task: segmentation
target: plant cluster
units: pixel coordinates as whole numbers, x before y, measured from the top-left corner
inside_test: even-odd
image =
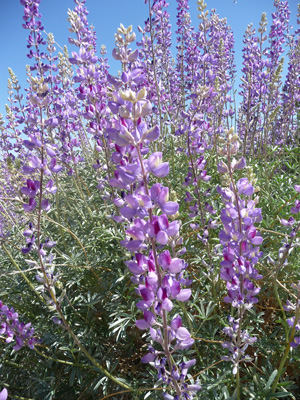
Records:
[[[199,28],[192,27],[188,0],[177,0],[176,55],[172,56],[172,34],[168,4],[165,0],[145,0],[150,15],[143,26],[138,26],[138,40],[132,26],[117,29],[112,57],[121,64],[118,76],[111,75],[105,45],[98,52],[96,32],[89,22],[85,0],[74,0],[74,9],[68,12],[71,54],[66,47],[59,53],[53,34],[46,34],[39,10],[40,0],[19,0],[24,9],[23,27],[28,33],[27,86],[23,91],[13,71],[9,68],[7,117],[0,116],[0,259],[2,286],[0,306],[1,386],[0,398],[45,399],[153,399],[178,400],[201,399],[248,399],[299,398],[300,384],[300,280],[298,256],[300,221],[299,148],[300,84],[300,29],[293,31],[289,22],[290,11],[288,1],[275,0],[269,32],[266,13],[262,15],[258,31],[249,24],[244,37],[242,77],[239,86],[240,105],[236,106],[237,73],[234,58],[234,37],[230,26],[214,10],[208,11],[203,0],[198,0]],[[282,76],[285,53],[287,69],[286,77]]]

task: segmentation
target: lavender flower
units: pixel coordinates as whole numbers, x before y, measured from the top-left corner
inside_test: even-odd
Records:
[[[242,157],[239,161],[231,160],[231,154],[236,154],[239,147],[239,138],[230,131],[227,134],[227,144],[218,152],[227,156],[227,167],[222,167],[222,172],[226,170],[227,181],[223,178],[229,187],[224,188],[218,187],[217,191],[222,196],[225,207],[221,211],[221,219],[223,226],[219,234],[220,241],[223,246],[223,259],[221,263],[220,276],[226,282],[227,292],[224,300],[238,310],[238,318],[229,317],[229,327],[224,328],[224,332],[230,338],[230,342],[225,342],[222,346],[229,349],[230,355],[222,359],[233,362],[233,374],[238,374],[239,363],[248,359],[245,353],[248,345],[256,341],[256,337],[251,337],[248,332],[242,330],[242,321],[246,310],[250,308],[258,301],[256,297],[261,290],[252,282],[262,278],[255,267],[262,254],[259,247],[263,239],[254,224],[262,221],[261,209],[256,208],[256,200],[251,198],[255,190],[251,181],[247,178],[241,178],[235,184],[233,176],[234,170],[245,168],[245,161]]]
[[[31,326],[31,323],[24,324],[24,323],[19,321],[19,317],[17,312],[15,312],[14,308],[10,308],[5,305],[0,301],[0,334],[6,336],[6,343],[11,343],[15,339],[16,343],[13,348],[16,351],[20,350],[26,344],[29,348],[33,349],[38,340],[34,336],[34,330]]]
[[[292,332],[290,344],[291,347],[294,348],[298,347],[300,344],[300,333],[299,334],[299,336],[294,336],[298,334],[296,332],[300,332],[300,303],[299,296],[300,298],[300,282],[299,280],[297,284],[292,284],[292,288],[296,293],[296,300],[293,304],[291,301],[287,300],[285,307],[284,305],[283,307],[285,311],[289,312],[293,312],[294,316],[291,316],[293,317],[287,319],[287,322],[290,328],[292,328]]]
[[[157,351],[150,345],[150,352],[141,360],[146,363],[152,362],[158,372],[158,377],[165,384],[174,388],[177,398],[192,397],[192,393],[200,389],[197,385],[190,387],[183,382],[188,369],[195,361],[177,364],[174,360],[178,351],[190,348],[194,342],[188,330],[182,326],[181,318],[177,316],[168,324],[169,313],[173,310],[173,301],[187,302],[191,295],[191,290],[185,287],[191,283],[184,276],[187,265],[184,260],[176,256],[175,246],[179,239],[179,222],[175,220],[170,222],[168,216],[177,214],[178,205],[168,199],[169,189],[158,183],[148,184],[153,177],[165,177],[169,171],[169,164],[163,161],[162,152],[155,152],[144,158],[148,152],[147,145],[159,137],[159,127],[149,128],[143,118],[152,111],[145,89],[136,90],[136,70],[130,63],[125,75],[121,77],[123,82],[113,94],[116,103],[109,105],[114,115],[111,126],[108,131],[110,139],[123,148],[124,152],[117,147],[118,153],[113,159],[118,163],[114,178],[110,180],[110,184],[128,193],[114,200],[121,214],[129,223],[126,227],[126,237],[121,243],[133,256],[125,263],[133,274],[131,280],[136,286],[136,293],[142,297],[137,306],[143,313],[143,318],[137,320],[136,325],[139,329],[149,330],[152,341],[160,344],[162,351]],[[121,46],[114,52],[122,58],[124,50]],[[124,33],[123,46],[129,44]],[[172,250],[172,256],[165,246],[169,245]],[[126,84],[127,90],[122,90],[122,84]],[[165,394],[165,398],[175,398],[171,395]],[[147,105],[146,114],[141,110]]]

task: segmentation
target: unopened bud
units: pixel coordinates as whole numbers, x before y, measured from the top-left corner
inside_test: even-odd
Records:
[[[145,88],[144,87],[138,92],[137,97],[137,101],[141,100],[146,98],[147,94],[147,92]]]

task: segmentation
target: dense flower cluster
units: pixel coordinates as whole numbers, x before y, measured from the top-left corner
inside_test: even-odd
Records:
[[[268,36],[267,33],[267,22],[266,13],[262,15],[257,36],[252,24],[248,26],[244,37],[243,60],[243,79],[240,85],[242,100],[239,110],[238,126],[240,136],[244,142],[244,154],[258,149],[266,151],[266,145],[291,143],[295,136],[296,117],[299,106],[299,80],[297,72],[298,64],[295,58],[298,54],[298,31],[295,32],[295,36],[290,34],[289,18],[290,14],[288,1],[274,1],[275,11],[272,15],[272,22]],[[285,82],[282,81],[283,57],[285,46],[289,47],[288,73]],[[291,85],[291,78],[294,83]],[[279,91],[282,85],[282,92]]]
[[[133,274],[132,281],[137,286],[136,291],[142,298],[136,305],[143,313],[143,318],[136,321],[137,328],[144,330],[149,330],[152,340],[161,345],[162,350],[156,350],[151,344],[149,348],[150,352],[141,360],[145,363],[152,362],[158,371],[158,378],[168,385],[174,387],[177,398],[192,398],[192,393],[200,389],[199,385],[186,385],[184,381],[189,367],[195,364],[195,360],[176,364],[173,359],[177,351],[190,348],[194,342],[189,331],[183,326],[180,316],[176,316],[168,323],[169,314],[172,310],[174,301],[187,302],[191,296],[190,281],[185,275],[187,264],[178,256],[180,252],[176,252],[175,247],[182,243],[179,234],[180,223],[176,220],[169,221],[178,211],[178,204],[169,200],[169,188],[159,183],[150,183],[152,177],[163,178],[169,174],[169,163],[163,161],[161,152],[154,152],[149,155],[149,145],[160,138],[159,126],[148,127],[146,118],[153,112],[145,88],[137,89],[144,79],[140,68],[135,67],[131,50],[127,46],[131,42],[128,30],[121,26],[120,30],[124,36],[123,45],[116,51],[125,67],[119,83],[115,77],[113,100],[108,104],[114,117],[107,131],[109,137],[115,144],[115,151],[111,156],[116,165],[115,176],[109,181],[112,186],[121,190],[120,196],[114,199],[115,205],[119,208],[120,216],[115,217],[116,221],[125,223],[126,238],[121,243],[132,255],[126,265]],[[170,399],[174,396],[165,394],[165,398]],[[126,85],[126,89],[121,88]]]
[[[15,312],[14,308],[10,308],[3,304],[0,300],[0,321],[1,325],[0,334],[6,336],[6,343],[11,343],[14,339],[17,343],[12,347],[16,351],[20,350],[26,344],[29,348],[33,349],[38,340],[34,336],[34,328],[31,327],[31,323],[24,324],[26,323],[19,321],[19,316],[17,312]]]
[[[256,200],[251,199],[254,193],[253,183],[246,178],[241,178],[235,183],[233,177],[234,171],[244,169],[246,165],[244,157],[237,160],[231,160],[231,156],[237,154],[239,147],[239,138],[229,130],[224,147],[219,148],[219,153],[227,157],[227,165],[221,160],[218,165],[218,171],[222,174],[226,174],[223,180],[228,182],[228,187],[218,187],[217,191],[222,197],[225,207],[221,211],[220,215],[223,226],[218,236],[223,247],[223,259],[221,263],[220,276],[226,283],[227,295],[223,300],[227,303],[231,303],[232,307],[238,308],[238,318],[229,317],[229,326],[222,330],[232,341],[224,343],[223,347],[228,348],[231,355],[224,360],[231,360],[234,365],[233,374],[237,373],[241,361],[246,360],[245,351],[250,343],[256,342],[256,337],[251,337],[247,331],[242,331],[242,319],[246,310],[252,307],[258,300],[256,296],[260,292],[260,288],[254,285],[253,281],[263,278],[254,266],[262,255],[259,247],[264,239],[253,225],[262,221],[261,209],[256,208]]]

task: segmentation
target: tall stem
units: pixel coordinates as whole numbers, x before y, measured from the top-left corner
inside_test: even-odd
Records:
[[[300,317],[300,309],[299,300],[297,297],[297,305],[295,319],[291,332],[289,340],[286,346],[284,354],[281,360],[280,366],[279,366],[277,374],[272,387],[272,392],[270,393],[274,394],[276,391],[277,386],[283,370],[284,368],[289,355],[291,344],[293,342],[296,330],[296,326],[298,321]]]

